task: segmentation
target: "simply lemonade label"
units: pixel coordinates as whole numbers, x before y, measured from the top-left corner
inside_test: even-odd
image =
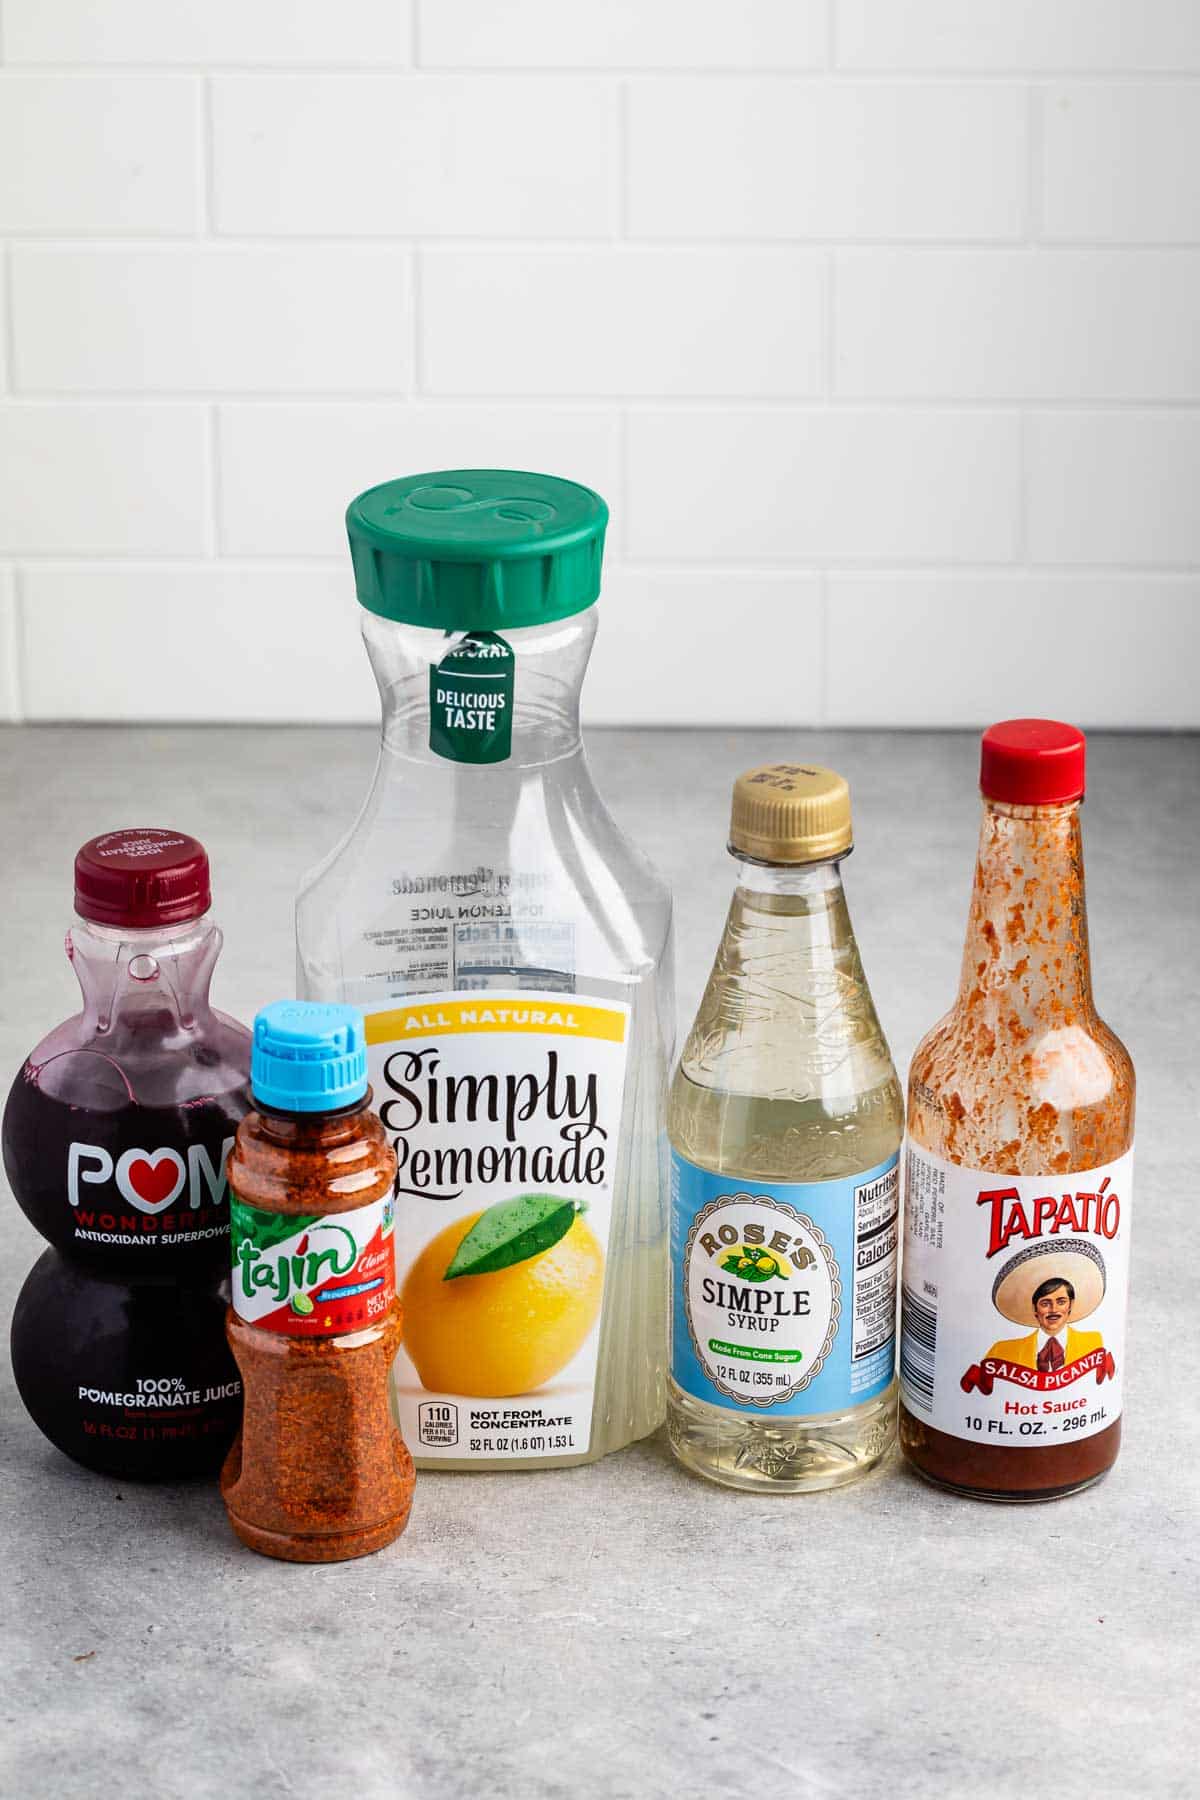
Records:
[[[589,1446],[629,1031],[628,1005],[545,992],[455,992],[423,995],[366,1016],[369,1065],[375,1105],[398,1159],[395,1193],[397,1270],[404,1310],[404,1337],[394,1376],[401,1427],[413,1452],[427,1461],[556,1458],[584,1454]]]
[[[1033,1176],[998,1175],[952,1164],[910,1142],[907,1149],[900,1369],[902,1398],[909,1411],[941,1432],[970,1441],[1026,1448],[1067,1442],[1103,1431],[1120,1417],[1132,1175],[1132,1149],[1115,1162],[1086,1172]]]
[[[733,1410],[757,1409],[794,1417],[830,1412],[871,1399],[893,1379],[899,1215],[897,1157],[851,1178],[811,1183],[769,1183],[713,1173],[672,1152],[672,1374],[682,1389],[701,1400]]]
[[[385,1315],[395,1298],[392,1196],[333,1215],[286,1215],[257,1209],[231,1196],[232,1304],[237,1315],[262,1329],[293,1336],[329,1336],[357,1331]]]

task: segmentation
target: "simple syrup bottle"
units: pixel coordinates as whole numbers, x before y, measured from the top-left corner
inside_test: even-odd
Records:
[[[902,1093],[864,975],[843,891],[840,864],[852,847],[850,796],[845,779],[826,768],[778,763],[743,773],[734,785],[729,847],[740,868],[724,934],[671,1090],[668,1120],[672,1164],[670,1439],[684,1465],[724,1485],[760,1492],[802,1492],[842,1485],[878,1463],[893,1441],[899,1147],[903,1128]]]
[[[1134,1070],[1128,1052],[1097,1014],[1092,994],[1080,823],[1085,784],[1085,740],[1078,728],[1055,721],[1021,718],[993,726],[983,735],[980,780],[983,814],[959,991],[952,1008],[916,1048],[909,1083],[902,1308],[900,1438],[907,1458],[928,1480],[974,1497],[1012,1501],[1048,1500],[1089,1485],[1110,1469],[1119,1451],[1135,1100]]]

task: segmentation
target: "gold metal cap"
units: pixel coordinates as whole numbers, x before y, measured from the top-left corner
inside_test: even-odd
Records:
[[[853,842],[849,786],[844,777],[824,767],[781,763],[751,769],[738,777],[733,790],[729,848],[763,862],[785,864],[814,862],[828,859],[850,850]]]

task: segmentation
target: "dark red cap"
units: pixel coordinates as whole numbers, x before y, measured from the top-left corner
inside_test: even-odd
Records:
[[[191,835],[155,828],[127,828],[96,837],[80,848],[75,861],[75,911],[83,918],[105,925],[143,928],[183,923],[203,915],[211,906],[209,865],[205,848]]]
[[[1072,725],[1045,719],[1015,719],[993,725],[984,732],[981,745],[980,787],[985,798],[1020,805],[1060,804],[1081,799],[1085,791],[1086,740],[1083,733]]]

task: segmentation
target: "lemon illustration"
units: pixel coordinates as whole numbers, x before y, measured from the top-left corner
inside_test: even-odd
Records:
[[[536,1390],[574,1358],[596,1320],[602,1299],[604,1259],[600,1244],[582,1216],[577,1215],[563,1237],[541,1253],[497,1270],[446,1281],[446,1271],[464,1238],[482,1215],[474,1212],[449,1225],[426,1245],[410,1269],[403,1288],[404,1343],[425,1389],[482,1397],[508,1397]]]

